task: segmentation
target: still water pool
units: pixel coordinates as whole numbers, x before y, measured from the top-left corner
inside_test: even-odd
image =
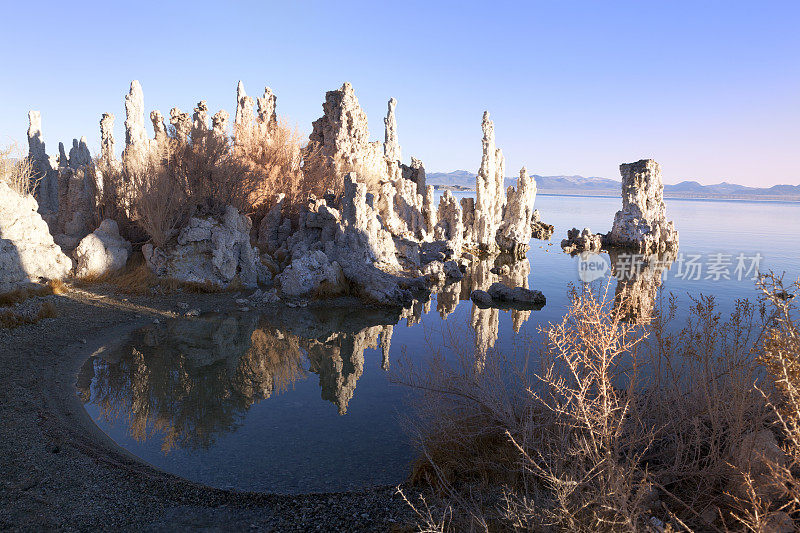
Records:
[[[558,244],[572,226],[607,233],[620,206],[620,198],[540,196],[535,201],[543,220],[556,226],[552,243],[533,240],[526,260],[512,266],[506,275],[491,274],[492,263],[477,263],[460,282],[448,286],[430,299],[402,312],[345,308],[286,309],[166,321],[132,332],[123,342],[88,359],[79,377],[78,390],[87,411],[101,429],[123,448],[160,469],[215,487],[287,493],[340,491],[400,482],[406,477],[415,448],[400,423],[410,391],[388,379],[401,357],[423,363],[432,349],[446,350],[443,333],[465,335],[481,354],[490,348],[509,349],[515,341],[535,334],[539,326],[559,320],[566,309],[568,284],[580,284],[580,259],[562,253]],[[730,310],[736,298],[754,298],[753,270],[784,272],[791,280],[800,276],[800,204],[771,202],[667,200],[667,211],[680,233],[680,251],[642,263],[636,258],[603,254],[592,260],[606,274],[591,283],[600,287],[609,280],[612,270],[624,278],[616,290],[634,292],[637,307],[651,307],[657,292],[672,292],[685,302],[689,295],[715,294],[722,311]],[[536,289],[547,295],[547,306],[536,311],[503,311],[475,308],[468,298],[472,289],[486,288],[495,280]]]

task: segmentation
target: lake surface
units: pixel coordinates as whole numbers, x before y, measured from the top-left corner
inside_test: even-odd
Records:
[[[491,355],[489,348],[510,349],[514,342],[536,334],[538,327],[560,320],[566,308],[568,286],[595,277],[585,267],[591,262],[602,276],[590,283],[599,288],[610,280],[612,289],[629,294],[638,312],[652,306],[658,292],[673,292],[685,303],[690,295],[715,294],[722,311],[729,311],[737,298],[755,298],[754,270],[784,272],[789,279],[800,277],[800,203],[668,199],[667,211],[680,233],[680,251],[646,261],[623,255],[576,258],[561,252],[559,244],[571,227],[609,232],[621,198],[540,196],[535,201],[543,220],[556,226],[552,242],[532,241],[527,260],[513,265],[502,275],[490,273],[493,263],[476,263],[463,279],[402,313],[379,310],[360,311],[350,308],[296,309],[165,321],[132,333],[122,344],[88,360],[79,377],[78,388],[86,409],[100,428],[122,447],[160,469],[215,487],[287,493],[340,491],[401,482],[407,475],[415,450],[400,421],[411,391],[388,380],[402,356],[422,364],[433,350],[448,352],[444,338],[451,333],[474,344],[477,359]],[[478,309],[468,300],[471,289],[488,287],[494,280],[539,290],[548,298],[545,308],[532,311]],[[611,271],[623,278],[618,287]]]

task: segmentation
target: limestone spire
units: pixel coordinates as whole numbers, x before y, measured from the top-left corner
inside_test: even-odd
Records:
[[[115,158],[114,152],[115,146],[115,141],[113,131],[115,116],[110,113],[103,113],[100,120],[100,134],[101,138],[100,143],[100,153],[101,161],[110,166],[114,164]]]
[[[399,161],[402,159],[398,136],[395,112],[397,101],[394,97],[388,101],[388,108],[387,115],[384,120],[385,126],[385,131],[384,154],[390,161]]]
[[[137,147],[144,147],[147,140],[144,123],[144,116],[143,93],[142,88],[138,80],[132,80],[129,93],[125,98],[126,119],[125,121],[126,135],[126,149]]]
[[[227,135],[228,124],[229,118],[229,113],[224,110],[219,110],[212,118],[212,125],[214,134],[219,136],[223,136]]]
[[[262,126],[267,128],[267,131],[272,131],[277,125],[276,101],[277,99],[270,87],[265,87],[263,96],[258,98],[257,99],[258,123]]]
[[[243,126],[252,124],[253,120],[253,99],[246,94],[243,83],[240,79],[237,86],[237,106],[235,118],[235,126]]]
[[[167,130],[164,118],[162,114],[159,110],[155,110],[150,112],[150,118],[153,126],[156,144],[162,144],[168,138]]]
[[[201,100],[194,109],[194,113],[192,119],[192,131],[204,132],[208,130],[208,126],[209,118],[207,102],[203,100]]]

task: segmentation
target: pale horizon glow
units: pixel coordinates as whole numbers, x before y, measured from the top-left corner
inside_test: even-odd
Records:
[[[481,154],[481,115],[489,109],[506,162],[506,175],[515,176],[523,164],[531,174],[595,176],[619,180],[619,164],[651,157],[661,164],[665,183],[693,180],[707,185],[725,181],[755,187],[800,183],[800,2],[491,2],[279,2],[139,2],[135,4],[110,2],[10,4],[3,9],[5,21],[0,43],[6,51],[0,93],[0,146],[15,140],[26,150],[27,110],[39,110],[48,154],[57,155],[59,140],[69,149],[73,138],[86,137],[93,156],[99,152],[99,120],[102,112],[113,112],[118,153],[124,144],[124,97],[133,78],[142,82],[149,135],[149,110],[158,109],[167,117],[172,106],[190,112],[202,98],[212,114],[222,107],[234,116],[236,83],[242,79],[249,96],[260,96],[266,84],[275,91],[279,114],[307,136],[312,122],[321,115],[325,92],[350,81],[369,118],[371,140],[382,140],[387,99],[396,97],[399,135],[404,161],[421,158],[428,172],[477,171]]]

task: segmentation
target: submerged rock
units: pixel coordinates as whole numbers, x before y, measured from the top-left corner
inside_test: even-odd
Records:
[[[99,276],[124,268],[131,253],[131,244],[120,236],[118,225],[115,221],[107,219],[100,224],[97,230],[83,238],[75,250],[75,257],[77,262],[76,277]]]
[[[509,287],[502,283],[493,283],[488,290],[489,295],[496,301],[504,302],[544,306],[546,303],[546,297],[539,291],[532,290],[521,287]]]
[[[543,307],[546,303],[546,297],[539,291],[531,290],[521,287],[511,287],[499,282],[495,282],[489,287],[488,291],[480,290],[475,290],[470,294],[470,298],[477,304],[487,307],[504,307],[533,309]]]

